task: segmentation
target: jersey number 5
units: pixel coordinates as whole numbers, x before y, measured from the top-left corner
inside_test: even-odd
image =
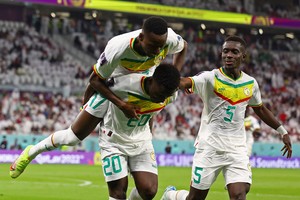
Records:
[[[227,113],[228,117],[224,117],[224,120],[227,122],[231,122],[234,114],[233,111],[237,108],[234,106],[228,106],[226,110],[226,115]]]

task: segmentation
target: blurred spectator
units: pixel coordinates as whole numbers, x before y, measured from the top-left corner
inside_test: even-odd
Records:
[[[18,133],[25,134],[49,134],[53,131],[66,128],[76,115],[81,104],[81,92],[75,94],[74,89],[83,90],[87,82],[89,73],[57,44],[49,38],[28,26],[19,30],[15,29],[11,30],[4,28],[0,30],[0,79],[1,87],[10,89],[1,89],[0,97],[0,131],[6,134]],[[299,55],[300,47],[299,36],[295,35],[293,40],[285,38],[277,39],[274,34],[253,35],[241,28],[237,34],[242,35],[247,41],[249,47],[249,55],[243,65],[243,70],[256,77],[261,88],[263,101],[281,121],[292,135],[291,139],[295,142],[300,142],[300,113],[299,109],[300,103],[300,62]],[[176,101],[154,117],[153,132],[153,137],[159,139],[194,139],[197,135],[203,106],[201,100],[195,95],[187,95],[180,91]],[[212,69],[221,66],[220,55],[220,50],[217,45],[222,43],[225,35],[220,34],[219,29],[213,30],[202,30],[196,23],[184,25],[182,35],[189,43],[189,53],[182,71],[182,76],[192,76],[199,72]],[[138,25],[125,18],[113,20],[101,21],[68,20],[69,26],[73,41],[76,39],[79,47],[85,51],[94,51],[94,57],[98,57],[102,51],[107,41],[111,36],[128,29],[137,29]],[[234,4],[235,0],[223,0],[221,1],[212,1],[218,5],[223,5],[219,9],[227,9],[240,11],[248,2],[244,1]],[[264,142],[279,142],[280,137],[270,134],[274,131],[262,124],[261,132],[262,136],[258,140]],[[211,1],[179,1],[174,0],[177,5],[193,5],[199,2],[204,6],[213,6]],[[26,86],[31,90],[25,89],[10,91],[14,88],[20,88]],[[168,57],[165,62],[173,62]],[[166,0],[159,3],[168,3]],[[44,88],[49,88],[46,93]],[[212,63],[218,63],[215,67]],[[92,134],[96,135],[97,130]],[[273,7],[270,5],[265,8]]]
[[[7,144],[8,146],[7,142],[8,143],[6,139],[6,138],[5,134],[2,138],[2,140],[0,144],[0,149],[5,150],[7,149]]]
[[[15,138],[14,143],[10,146],[10,150],[22,150],[22,149],[19,143],[18,144],[18,140],[19,139]]]
[[[171,147],[170,142],[167,142],[165,149],[165,153],[167,154],[171,154],[172,150],[172,145]]]

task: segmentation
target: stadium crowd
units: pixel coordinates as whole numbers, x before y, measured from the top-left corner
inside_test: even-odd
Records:
[[[73,88],[81,88],[82,92],[88,80],[90,69],[84,67],[50,39],[43,31],[43,26],[38,30],[26,25],[15,28],[3,27],[0,31],[0,69],[1,95],[0,132],[9,134],[13,133],[22,134],[48,134],[54,131],[67,128],[78,112],[81,102],[81,94],[74,94]],[[299,68],[300,60],[299,54],[300,48],[299,39],[276,39],[267,35],[257,36],[245,33],[237,33],[243,35],[249,46],[247,59],[243,67],[244,71],[256,77],[262,91],[263,102],[269,107],[285,126],[291,134],[291,139],[295,142],[300,141],[300,112],[298,108],[300,104],[300,72]],[[188,95],[180,92],[176,101],[155,117],[154,130],[154,137],[158,139],[194,139],[197,134],[202,110],[202,101],[195,95]],[[183,28],[185,31],[179,32],[189,43],[188,53],[185,66],[182,72],[182,76],[190,76],[202,71],[221,66],[219,45],[223,42],[224,36],[217,30],[203,30],[191,26]],[[96,23],[90,24],[95,31],[94,38],[100,38],[100,45],[94,41],[89,43],[97,46],[97,51],[86,51],[97,58],[109,38],[107,35],[113,35],[139,28],[139,25],[132,23],[128,24],[124,23],[115,24],[108,21],[100,25]],[[278,141],[279,137],[275,134],[270,134],[274,131],[262,123],[262,135],[259,139],[260,141],[273,142]],[[73,36],[75,42],[76,34],[86,38],[90,37],[83,34],[84,29],[78,27],[80,26],[70,24],[68,29]],[[77,47],[81,42],[81,47],[87,47],[88,42],[79,40]],[[171,58],[167,58],[166,62],[171,62]],[[87,28],[88,23],[83,26]],[[93,133],[97,135],[97,130]]]

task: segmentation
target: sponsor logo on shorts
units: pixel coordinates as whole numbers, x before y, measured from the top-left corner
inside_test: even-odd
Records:
[[[251,171],[251,164],[249,162],[247,166],[249,171]]]
[[[153,161],[156,161],[155,153],[153,151],[152,153],[151,151],[150,156]]]

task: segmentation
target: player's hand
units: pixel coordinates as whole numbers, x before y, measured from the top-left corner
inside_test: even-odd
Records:
[[[285,156],[285,154],[287,158],[291,158],[292,154],[292,147],[290,138],[288,134],[284,134],[282,139],[284,144],[285,144],[283,148],[280,150],[284,153],[281,155]]]
[[[137,112],[140,108],[135,105],[134,105],[127,103],[123,102],[125,103],[120,107],[119,107],[125,115],[128,118],[132,118],[139,119],[139,114],[138,116]]]

